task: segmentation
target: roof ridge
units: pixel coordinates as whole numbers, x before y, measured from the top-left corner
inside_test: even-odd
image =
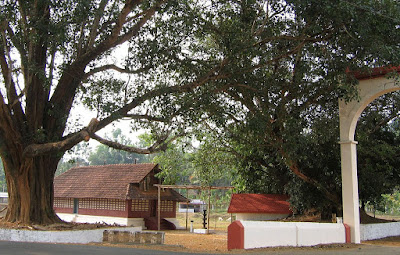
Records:
[[[117,166],[134,165],[157,165],[157,163],[135,163],[137,164],[133,163],[120,163],[118,164],[110,164],[94,165],[88,165],[74,166],[71,168],[78,168],[89,167],[93,167],[110,166]]]

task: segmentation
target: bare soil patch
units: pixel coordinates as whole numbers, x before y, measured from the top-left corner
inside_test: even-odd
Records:
[[[181,247],[187,250],[194,252],[227,252],[227,232],[218,231],[214,234],[196,234],[185,231],[174,230],[176,231],[166,231],[165,238],[165,244],[170,246],[174,246]]]
[[[400,247],[400,236],[395,236],[393,237],[389,237],[381,239],[366,241],[362,243],[376,245],[393,246]]]
[[[134,245],[112,244],[101,244],[107,246],[113,246],[148,249],[155,249],[176,252],[180,251],[198,253],[225,253],[242,254],[243,251],[227,251],[227,227],[230,223],[230,214],[214,214],[210,219],[210,229],[215,230],[216,234],[195,234],[185,230],[175,230],[165,231],[165,245]],[[0,216],[0,228],[24,229],[37,230],[59,231],[66,230],[86,230],[111,227],[116,227],[115,225],[95,224],[69,223],[61,223],[44,226],[39,226],[33,225],[29,226],[17,223],[11,223],[3,222]],[[360,245],[350,244],[334,244],[330,245],[322,245],[310,247],[284,247],[266,248],[261,250],[275,251],[282,250],[304,250],[327,249],[344,249],[357,247]],[[382,239],[363,242],[363,244],[393,246],[400,247],[400,236],[395,237],[390,237]],[[311,214],[293,217],[289,220],[294,221],[298,221],[321,222],[320,215],[313,215]],[[373,223],[390,222],[394,220],[390,219],[378,219],[366,214],[361,214],[361,221],[364,223]],[[194,228],[201,228],[202,217],[198,214],[189,214],[188,223],[188,227],[190,227],[190,221],[193,220]],[[182,213],[177,217],[182,227],[186,225],[186,215]],[[261,251],[258,249],[245,251],[250,254],[255,251]]]

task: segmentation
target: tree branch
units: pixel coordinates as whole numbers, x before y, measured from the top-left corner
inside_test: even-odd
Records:
[[[8,102],[9,106],[14,112],[13,119],[15,115],[18,126],[23,127],[23,125],[25,118],[21,104],[15,88],[15,84],[12,78],[12,64],[9,65],[7,62],[6,55],[10,63],[12,60],[5,41],[5,35],[2,31],[2,36],[3,42],[0,42],[0,63],[1,71],[3,75],[5,85],[7,93]],[[7,53],[3,51],[6,49]]]
[[[316,180],[306,175],[300,170],[296,161],[290,158],[288,154],[281,148],[279,148],[279,151],[282,156],[285,160],[287,162],[285,162],[289,169],[297,176],[304,181],[312,185],[318,189],[320,191],[331,201],[337,205],[341,206],[341,202],[340,199],[336,194],[332,193],[324,186]]]
[[[123,117],[127,117],[127,118],[139,120],[139,119],[143,120],[143,119],[151,121],[163,122],[167,122],[171,120],[167,118],[151,116],[143,114],[127,114]]]
[[[176,93],[181,93],[193,91],[196,88],[201,86],[210,81],[216,80],[229,77],[225,74],[221,74],[217,73],[228,63],[227,59],[225,59],[219,65],[212,69],[207,73],[199,78],[195,81],[188,83],[184,85],[179,85],[168,87],[164,87],[154,90],[150,91],[135,99],[110,115],[110,116],[101,120],[100,121],[96,131],[100,130],[114,121],[123,117],[127,115],[129,111],[133,109],[141,104],[147,100],[159,96]]]
[[[83,76],[83,80],[85,80],[91,76],[97,73],[108,70],[114,70],[121,73],[132,74],[137,74],[148,70],[153,66],[149,66],[144,68],[140,68],[135,70],[131,70],[124,68],[119,67],[113,64],[107,64],[109,65],[104,65],[93,69],[88,72]]]
[[[160,4],[166,0],[157,3],[157,4],[148,10],[147,14],[135,25],[129,30],[129,34],[125,34],[125,36],[129,35],[131,37],[124,37],[124,41],[119,39],[119,35],[126,21],[127,17],[132,10],[140,1],[129,0],[127,1],[120,14],[117,20],[110,36],[107,36],[105,40],[93,48],[88,50],[86,53],[79,55],[79,57],[65,69],[53,94],[49,105],[53,106],[57,106],[58,110],[60,116],[48,116],[46,125],[48,129],[61,135],[65,129],[66,123],[56,124],[60,117],[67,116],[71,108],[77,87],[80,85],[85,75],[84,71],[88,63],[95,59],[100,55],[110,49],[126,41],[134,36],[140,29],[151,17]],[[121,117],[133,108],[125,107],[116,114],[122,113]],[[112,120],[118,119],[117,117]]]
[[[64,152],[84,140],[89,141],[91,135],[95,130],[98,123],[98,119],[92,119],[87,127],[76,133],[61,141],[57,142],[41,144],[33,144],[29,145],[24,149],[23,153],[23,157],[34,157],[62,152]]]
[[[105,145],[118,150],[121,150],[133,153],[142,154],[151,154],[159,151],[163,151],[167,149],[168,144],[175,140],[179,137],[183,136],[184,134],[177,135],[169,139],[170,132],[165,135],[161,137],[151,146],[145,149],[124,145],[117,142],[110,141],[100,137],[93,133],[90,137]]]
[[[99,7],[96,13],[91,29],[89,37],[86,48],[89,49],[93,47],[95,40],[97,36],[98,29],[101,18],[104,12],[105,7],[108,1],[109,0],[102,0],[99,5]]]
[[[126,33],[121,36],[118,37],[116,41],[115,40],[116,45],[122,44],[123,43],[134,36],[136,34],[137,34],[141,27],[154,15],[156,11],[163,3],[167,2],[167,0],[160,0],[162,1],[157,1],[155,5],[147,10],[142,18],[137,22],[135,26],[134,26]]]

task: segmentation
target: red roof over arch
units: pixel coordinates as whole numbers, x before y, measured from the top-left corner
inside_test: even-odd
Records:
[[[345,72],[352,74],[356,79],[361,80],[371,79],[380,77],[384,76],[389,73],[393,72],[397,72],[400,73],[400,66],[386,66],[382,67],[379,67],[371,69],[372,70],[362,72],[358,71],[352,71],[348,70]]]

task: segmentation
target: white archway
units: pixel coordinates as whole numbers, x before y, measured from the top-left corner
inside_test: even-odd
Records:
[[[354,138],[357,122],[363,110],[375,99],[384,94],[398,90],[400,90],[399,84],[393,79],[388,79],[383,76],[391,71],[395,70],[399,72],[400,68],[393,69],[376,69],[374,75],[367,78],[359,76],[360,81],[359,86],[359,100],[355,100],[348,102],[341,100],[339,102],[340,136],[341,158],[342,186],[343,210],[343,220],[345,224],[349,225],[351,232],[351,239],[352,243],[360,243],[360,228],[359,207],[358,184],[356,147],[357,143]]]

